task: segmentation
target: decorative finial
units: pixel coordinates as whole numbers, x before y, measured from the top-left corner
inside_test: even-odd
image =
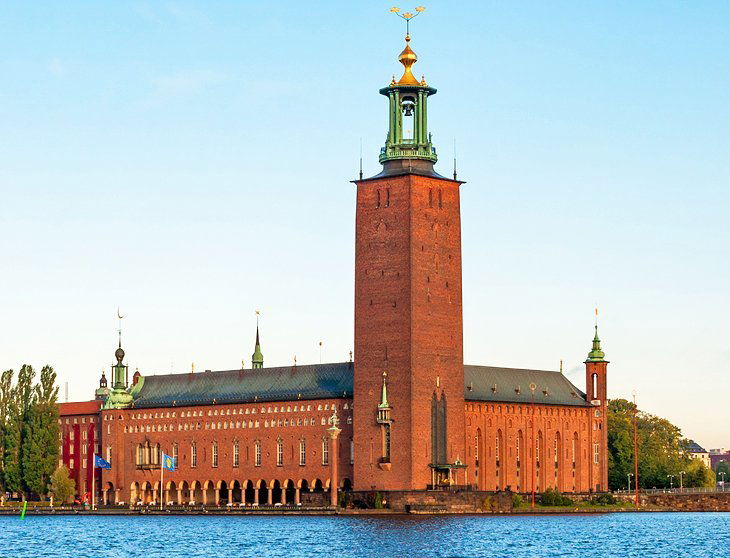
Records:
[[[425,10],[425,6],[419,6],[414,9],[415,13],[411,12],[400,13],[400,9],[396,7],[392,7],[390,11],[406,21],[406,45],[399,57],[399,61],[403,64],[405,69],[403,75],[397,83],[391,82],[391,85],[422,85],[412,73],[411,67],[415,64],[417,57],[415,53],[409,46],[410,38],[409,30],[410,20],[416,17]]]
[[[349,351],[349,362],[352,362],[353,358],[353,351]]]
[[[598,335],[598,326],[597,322],[598,318],[598,309],[596,306],[595,310],[595,314],[594,337],[592,343],[592,348],[588,355],[587,362],[603,362],[605,359],[605,353],[601,348],[601,344],[600,339]]]
[[[191,373],[194,373],[195,367],[194,368],[194,363],[191,363]]]

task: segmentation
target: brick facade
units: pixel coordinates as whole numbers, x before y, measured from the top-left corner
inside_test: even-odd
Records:
[[[396,490],[423,489],[433,482],[429,465],[432,461],[431,410],[433,397],[446,399],[447,462],[451,463],[464,454],[463,369],[459,182],[411,174],[357,182],[355,278],[355,368],[354,391],[363,400],[355,409],[355,454],[366,457],[355,462],[355,487],[359,490],[379,489]],[[391,462],[382,464],[381,429],[374,420],[384,370],[388,375],[389,398],[392,407]]]

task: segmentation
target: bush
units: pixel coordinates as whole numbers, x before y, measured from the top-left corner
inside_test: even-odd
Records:
[[[540,498],[541,505],[548,506],[569,506],[573,505],[573,501],[569,498],[563,495],[557,490],[549,487],[546,491],[541,494],[541,500]]]
[[[606,493],[595,497],[591,500],[593,504],[602,505],[615,505],[617,502],[616,498],[610,493]]]
[[[56,502],[60,504],[69,503],[73,500],[75,489],[75,483],[73,479],[69,478],[69,471],[64,465],[60,465],[51,476],[51,492],[54,496]]]
[[[375,493],[374,505],[375,509],[383,509],[383,500],[382,495],[379,491]]]
[[[512,504],[513,508],[518,508],[522,506],[523,505],[523,501],[522,497],[518,494],[513,494],[512,499]]]

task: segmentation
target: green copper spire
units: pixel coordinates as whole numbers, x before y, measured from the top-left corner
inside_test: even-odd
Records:
[[[412,67],[418,58],[410,46],[410,36],[406,34],[406,46],[398,58],[404,67],[403,76],[397,81],[393,78],[389,86],[378,91],[389,99],[389,128],[385,144],[381,151],[379,161],[384,164],[389,161],[408,160],[414,166],[420,166],[424,164],[431,166],[437,161],[436,151],[432,144],[427,125],[427,98],[436,93],[436,89],[428,86],[424,78],[419,81],[412,73]]]
[[[380,404],[377,406],[381,409],[390,409],[387,397],[387,385],[386,381],[387,373],[383,371],[383,381],[381,391],[381,395]]]
[[[254,352],[252,356],[252,368],[256,369],[259,368],[263,368],[264,358],[261,349],[260,344],[258,323],[257,322],[256,335],[255,348]]]
[[[123,364],[125,353],[121,346],[121,328],[120,326],[119,337],[119,344],[118,348],[115,352],[116,364],[112,366],[112,389],[104,404],[105,409],[127,408],[133,401],[133,396],[127,391],[126,380],[127,366]]]
[[[594,338],[592,344],[592,350],[588,354],[588,358],[586,362],[603,362],[605,359],[605,353],[601,350],[601,346],[599,336],[598,338],[597,323],[595,326],[595,333]]]

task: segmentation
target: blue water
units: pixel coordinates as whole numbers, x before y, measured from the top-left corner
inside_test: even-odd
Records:
[[[679,557],[730,556],[730,513],[620,513],[600,515],[548,516],[442,517],[389,517],[385,518],[276,516],[156,516],[92,517],[84,516],[28,517],[22,521],[15,517],[0,517],[0,557],[141,557],[150,558],[179,556],[206,557],[270,556],[275,557],[308,556],[408,557],[536,556],[625,557],[666,556]]]

